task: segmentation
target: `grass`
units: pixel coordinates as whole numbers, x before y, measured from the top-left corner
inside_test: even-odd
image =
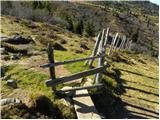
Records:
[[[50,99],[60,110],[63,115],[64,118],[76,118],[76,116],[73,110],[64,105],[60,101],[61,98],[52,93],[51,88],[46,86],[45,84],[45,80],[49,79],[49,76],[45,74],[31,70],[28,70],[24,68],[19,65],[16,64],[8,67],[7,68],[6,75],[11,77],[10,78],[10,79],[19,80],[18,83],[18,88],[20,89],[19,91],[15,93],[14,90],[6,86],[6,81],[2,81],[2,95],[5,96],[19,96],[19,94],[24,94],[23,100],[26,99],[30,98],[33,102],[34,101],[36,100],[38,96],[43,96],[43,95]],[[28,97],[29,98],[24,98],[27,97]],[[26,95],[27,93],[27,96]]]
[[[107,76],[103,76],[103,81],[109,87],[103,92],[105,92],[96,102],[95,98],[95,104],[100,104],[100,108],[104,109],[101,112],[103,113],[108,107],[111,102],[113,102],[111,98],[106,98],[110,96],[114,98],[117,96],[123,100],[124,98],[128,103],[133,102],[138,105],[143,107],[153,109],[155,112],[157,108],[158,98],[156,95],[158,94],[158,64],[150,57],[139,54],[135,54],[127,52],[119,52],[117,57],[113,55],[113,59],[107,58],[107,61],[110,63],[111,67],[107,68]],[[65,31],[60,28],[41,23],[35,23],[37,28],[31,29],[27,24],[20,20],[18,23],[14,21],[17,18],[11,17],[2,16],[2,22],[3,26],[2,27],[3,33],[1,34],[8,35],[13,35],[18,33],[27,36],[37,36],[35,40],[36,45],[32,47],[37,49],[35,50],[40,50],[46,47],[42,41],[40,44],[39,38],[44,38],[50,41],[55,42],[59,42],[63,39],[67,41],[66,44],[63,44],[67,51],[63,51],[55,50],[55,61],[62,61],[74,59],[83,58],[90,56],[94,43],[92,39],[87,39],[84,37],[78,36],[75,34]],[[62,106],[61,102],[59,102],[60,98],[51,93],[51,88],[47,87],[44,82],[45,80],[49,79],[49,76],[43,72],[31,70],[17,64],[15,64],[8,66],[8,71],[7,69],[6,75],[10,76],[11,79],[20,80],[17,86],[23,90],[15,93],[16,89],[14,90],[6,86],[6,81],[2,81],[2,96],[6,97],[10,96],[14,96],[20,92],[27,93],[32,99],[36,99],[37,95],[41,94],[47,96],[54,103],[58,106],[63,114],[64,118],[75,118],[75,113],[68,108]],[[78,63],[69,64],[63,65],[71,74],[90,69],[84,65],[84,62],[76,62]],[[119,79],[122,84],[123,89],[127,90],[127,93],[121,93],[121,96],[116,94],[115,91],[119,90],[117,81],[116,80],[116,72],[113,70],[115,69],[120,71]],[[47,34],[51,30],[55,31],[56,38],[51,39]],[[80,45],[83,41],[91,50],[83,50],[80,48]],[[76,52],[76,50],[82,50],[82,54]],[[113,112],[116,107],[110,111],[107,112]],[[112,115],[120,114],[117,112]],[[93,79],[94,76],[88,76]],[[61,88],[63,86],[58,86],[57,88]],[[96,66],[97,61],[93,64]],[[23,59],[29,59],[27,57]],[[132,97],[126,97],[130,95]],[[44,33],[44,35],[41,34]]]

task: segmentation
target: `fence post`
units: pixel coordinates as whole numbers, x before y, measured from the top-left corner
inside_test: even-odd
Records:
[[[126,40],[126,36],[124,34],[122,40],[122,41],[119,48],[122,49],[124,49],[124,44]]]
[[[128,50],[130,50],[131,49],[132,39],[129,43]]]
[[[109,27],[107,28],[106,37],[104,42],[105,50],[107,45],[108,39],[110,28]]]
[[[48,51],[47,49],[49,63],[55,64],[54,63],[54,50],[51,44],[48,44]],[[49,67],[50,76],[53,81],[56,77],[55,74],[55,66],[50,66],[52,67]],[[52,89],[53,91],[57,91],[56,90],[53,86]]]
[[[118,36],[118,34],[117,32],[113,40],[112,41],[108,55],[110,55],[112,52],[112,50],[114,46],[116,40]]]
[[[97,53],[99,46],[102,34],[102,32],[100,32],[97,37],[96,40],[96,42],[92,53],[91,57],[94,57]],[[89,60],[85,63],[88,64],[90,66],[92,66],[94,60]]]
[[[117,47],[119,43],[120,37],[119,35],[118,37],[115,44],[116,44],[114,48],[116,51],[117,49]]]
[[[99,47],[98,52],[100,55],[105,55],[105,52],[106,50],[104,46],[105,38],[106,32],[105,28],[104,30],[103,28],[102,37]],[[99,73],[95,75],[95,80],[96,84],[98,84],[100,79],[101,79],[102,75],[103,74]],[[104,57],[100,57],[98,60],[98,67],[105,65],[104,64]]]

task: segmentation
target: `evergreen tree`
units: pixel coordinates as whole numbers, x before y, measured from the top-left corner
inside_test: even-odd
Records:
[[[87,22],[85,26],[85,36],[89,37],[92,36],[90,37],[94,36],[95,32],[94,28],[93,23],[89,22]]]
[[[78,21],[76,24],[75,22],[74,28],[74,32],[81,35],[83,34],[83,21],[82,20]]]
[[[74,29],[73,22],[72,18],[68,16],[66,16],[65,20],[66,20],[68,24],[67,27],[68,30],[73,32]]]
[[[139,35],[139,27],[134,34],[133,33],[132,38],[133,42],[137,42]]]

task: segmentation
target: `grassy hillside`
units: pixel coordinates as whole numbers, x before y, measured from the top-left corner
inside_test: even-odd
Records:
[[[3,41],[1,43],[4,48],[8,47],[10,51],[6,50],[1,56],[1,65],[5,70],[5,79],[1,81],[1,98],[10,98],[14,97],[22,100],[22,105],[6,105],[2,107],[2,118],[43,118],[77,118],[74,110],[73,103],[66,103],[61,97],[54,94],[51,89],[45,85],[45,80],[50,78],[48,69],[39,68],[40,65],[48,62],[46,51],[47,43],[52,43],[55,50],[55,61],[61,61],[90,56],[95,42],[95,38],[89,38],[70,32],[63,27],[65,26],[50,24],[46,22],[36,22],[7,15],[1,15],[1,36],[6,36],[11,37],[15,35],[20,35],[33,41],[28,44],[18,44],[7,43]],[[107,72],[102,81],[107,86],[105,90],[100,90],[101,94],[91,96],[99,113],[105,118],[157,118],[158,110],[158,69],[158,62],[157,58],[150,57],[150,56],[127,51],[120,51],[112,56],[114,57],[107,57],[106,59],[110,67],[107,68]],[[64,3],[58,2],[54,5],[58,7],[57,8],[54,14],[59,15],[66,11],[65,9],[73,11],[72,10],[76,6],[77,14],[80,14],[79,11],[83,7],[91,12],[94,9],[103,14],[103,12],[111,17],[115,18],[111,23],[111,32],[122,32],[121,23],[116,22],[117,17],[114,16],[109,13],[105,13],[105,11],[100,8],[95,8],[94,4],[88,5],[84,5],[84,3],[71,3],[66,2]],[[82,62],[56,67],[56,77],[64,76],[89,69],[83,62]],[[14,80],[18,83],[18,88],[14,89],[6,85],[9,78]],[[15,60],[10,59],[14,50],[19,50],[15,54],[21,59]],[[20,56],[22,48],[28,51],[27,55]],[[79,86],[80,84],[78,80],[77,84],[67,84],[67,86]],[[57,89],[61,89],[65,84],[57,86]],[[89,48],[88,50],[81,47],[82,44]],[[69,9],[68,6],[72,6],[73,8]],[[89,92],[93,94],[94,90]],[[67,12],[71,15],[71,11]],[[60,7],[57,5],[63,5]],[[60,50],[57,46],[60,46]],[[90,76],[92,79],[94,76]]]
[[[146,46],[149,52],[151,47],[153,47],[153,51],[154,50],[158,52],[158,27],[159,23],[158,18],[159,18],[158,11],[158,6],[148,1],[135,2],[133,1],[121,1],[117,2],[117,1],[112,2],[108,1],[104,2],[58,2],[52,1],[54,2],[43,2],[39,3],[39,8],[34,8],[34,2],[2,2],[2,14],[15,16],[21,18],[30,19],[30,20],[47,22],[55,25],[55,24],[65,28],[68,26],[68,22],[65,17],[67,17],[71,18],[73,25],[76,25],[78,21],[83,21],[84,27],[84,29],[87,23],[88,22],[93,23],[94,28],[95,32],[95,35],[97,35],[99,30],[103,28],[110,27],[112,32],[118,32],[127,36],[127,38],[134,40],[134,41],[143,46]],[[23,12],[24,8],[27,12]],[[135,39],[135,34],[137,34],[136,37]]]

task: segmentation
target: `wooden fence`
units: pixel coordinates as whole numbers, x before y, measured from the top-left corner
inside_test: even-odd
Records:
[[[101,82],[100,84],[100,80],[102,77],[103,72],[106,70],[107,66],[105,63],[106,51],[107,46],[108,42],[110,28],[106,28],[108,29],[103,29],[98,35],[96,39],[96,42],[92,52],[91,56],[86,58],[82,58],[60,62],[55,62],[54,57],[54,50],[51,44],[48,45],[47,54],[48,52],[48,59],[49,63],[41,65],[41,67],[45,68],[49,68],[50,74],[50,79],[48,80],[46,80],[46,85],[53,88],[51,89],[55,92],[65,92],[79,90],[86,89],[90,89],[98,87],[102,87],[104,86]],[[92,69],[67,76],[59,78],[56,78],[55,69],[55,67],[60,65],[69,64],[77,62],[86,61],[87,59],[86,65],[92,66],[93,63],[95,59],[98,59],[98,62],[97,67]],[[95,74],[95,84],[91,86],[80,87],[64,90],[56,90],[55,86],[59,84],[65,83],[71,81],[77,80],[77,79],[89,76]],[[113,50],[125,49],[129,49],[132,42],[127,39],[126,40],[126,36],[123,36],[122,40],[120,36],[117,32],[116,34],[113,38],[112,36],[112,41],[110,45],[110,48],[108,54],[109,56],[112,55]]]
[[[56,66],[67,64],[78,62],[84,61],[87,60],[93,60],[99,58],[97,59],[102,58],[104,57],[103,53],[102,55],[99,55],[92,57],[83,58],[71,60],[60,62],[55,62],[54,59],[54,50],[51,44],[49,44],[47,50],[49,63],[41,65],[40,67],[47,68],[49,68],[50,73],[50,77],[52,77],[48,80],[46,80],[46,85],[52,87],[53,91],[56,92],[61,92],[72,91],[84,89],[90,89],[98,87],[103,87],[103,84],[100,84],[98,83],[92,86],[81,87],[65,90],[56,90],[55,87],[56,85],[64,83],[71,81],[73,81],[77,79],[81,78],[95,74],[101,73],[105,71],[107,67],[107,65],[105,65],[95,68],[85,71],[70,75],[71,76],[67,76],[60,78],[56,78],[55,69]]]

